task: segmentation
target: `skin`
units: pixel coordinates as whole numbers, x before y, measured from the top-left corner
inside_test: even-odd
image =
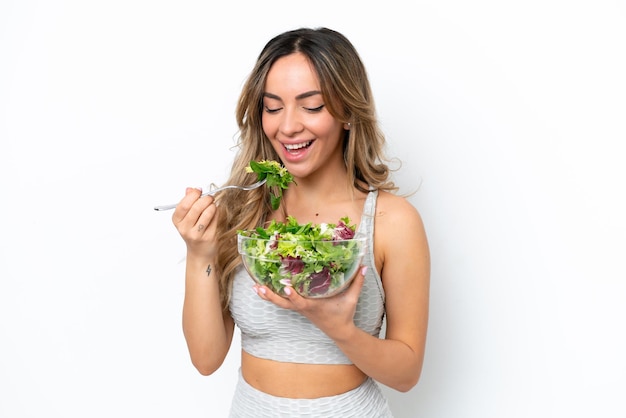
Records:
[[[293,292],[286,297],[279,296],[266,287],[250,284],[259,297],[283,308],[298,311],[330,337],[354,364],[350,365],[317,365],[286,363],[257,358],[242,352],[242,373],[248,383],[260,390],[278,396],[310,398],[337,394],[355,388],[368,376],[399,391],[409,391],[417,382],[422,371],[427,327],[430,266],[428,243],[420,215],[405,198],[381,191],[378,198],[375,225],[374,252],[376,269],[381,276],[386,296],[387,328],[385,340],[374,337],[355,327],[353,319],[358,299],[363,283],[363,274],[359,274],[347,291],[331,298],[321,299],[306,299]],[[284,220],[286,215],[294,216],[301,223],[335,222],[344,215],[359,221],[366,195],[349,184],[342,152],[343,134],[350,126],[335,119],[326,109],[317,76],[305,56],[297,53],[278,59],[270,69],[265,87],[263,129],[288,171],[294,176],[297,186],[290,186],[285,192],[281,208],[272,215],[273,219]],[[232,317],[220,308],[217,280],[207,279],[206,267],[215,262],[217,244],[215,240],[216,210],[212,197],[201,197],[198,189],[188,189],[171,218],[187,246],[186,290],[183,311],[183,329],[193,364],[203,374],[211,374],[221,365],[231,344],[234,328]]]

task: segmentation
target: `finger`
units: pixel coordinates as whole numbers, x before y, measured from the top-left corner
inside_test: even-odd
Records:
[[[177,223],[182,227],[190,229],[196,228],[200,218],[208,207],[214,202],[213,197],[209,196],[201,197],[194,192],[189,193],[196,197],[189,208],[185,205],[190,202],[184,202],[180,212],[186,211],[183,218]],[[208,226],[209,222],[203,222],[203,226]]]
[[[193,205],[199,198],[202,192],[201,189],[188,187],[185,192],[185,196],[180,200],[176,207],[172,216],[172,221],[176,224],[180,223],[186,216]]]
[[[280,306],[297,311],[303,313],[309,310],[318,302],[314,302],[310,299],[303,296],[296,291],[291,285],[283,287],[285,288],[283,290],[284,296],[280,298],[284,301]]]
[[[194,226],[197,232],[201,234],[209,233],[215,230],[215,222],[213,222],[217,208],[213,201],[201,212]]]
[[[257,294],[260,298],[273,303],[278,306],[285,309],[293,309],[293,306],[289,298],[294,296],[295,292],[291,288],[291,295],[287,295],[283,296],[279,295],[271,290],[267,286],[255,285],[253,288]]]
[[[291,285],[288,285],[283,288],[284,297],[282,298],[285,299],[291,302],[292,304],[297,306],[301,301],[303,297],[295,291]]]
[[[362,289],[365,279],[365,275],[368,269],[368,266],[361,266],[353,281],[347,289],[345,293],[348,296],[353,296],[358,299],[358,297]]]

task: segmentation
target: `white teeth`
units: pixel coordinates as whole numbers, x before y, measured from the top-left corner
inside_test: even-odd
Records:
[[[310,145],[312,141],[308,141],[303,143],[297,144],[284,144],[285,148],[289,150],[295,150],[299,149],[304,148]]]

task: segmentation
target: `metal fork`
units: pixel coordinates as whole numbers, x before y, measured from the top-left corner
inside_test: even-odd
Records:
[[[212,196],[221,191],[228,189],[234,189],[232,188],[243,190],[252,190],[257,188],[265,184],[267,180],[267,178],[259,181],[253,184],[247,186],[229,185],[225,186],[212,190],[202,193],[201,196]],[[173,209],[178,205],[176,204],[172,204],[168,205],[155,206],[153,210],[159,211],[163,211]]]

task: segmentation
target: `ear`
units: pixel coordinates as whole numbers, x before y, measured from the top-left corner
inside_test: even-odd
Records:
[[[351,123],[344,123],[344,129],[346,130],[350,130],[351,128]]]

